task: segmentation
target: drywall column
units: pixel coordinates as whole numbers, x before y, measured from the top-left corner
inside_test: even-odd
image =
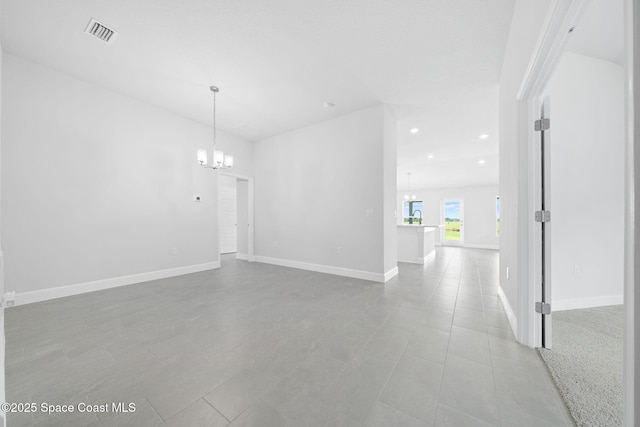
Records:
[[[395,268],[391,251],[396,252],[394,237],[388,228],[394,227],[395,193],[395,145],[392,141],[392,120],[385,106],[377,105],[255,143],[255,177],[255,243],[256,261],[264,262],[384,282],[387,267]]]
[[[385,281],[398,274],[397,259],[397,232],[396,219],[398,215],[396,208],[397,178],[397,121],[393,112],[389,106],[385,105],[384,107],[383,164],[383,181],[382,185],[384,193],[383,199],[384,257],[384,267]]]

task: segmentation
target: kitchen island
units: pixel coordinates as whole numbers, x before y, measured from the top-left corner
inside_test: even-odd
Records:
[[[435,237],[436,231],[440,228],[426,225],[406,224],[397,225],[398,231],[397,237],[398,249],[398,262],[404,262],[422,264],[430,257],[435,255]]]

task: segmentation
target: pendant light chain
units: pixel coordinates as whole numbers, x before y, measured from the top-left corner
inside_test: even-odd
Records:
[[[216,95],[219,90],[216,86],[211,86],[211,90],[213,91],[214,95],[213,116],[213,133],[214,151],[216,147],[217,146],[216,133],[217,126],[216,123]]]

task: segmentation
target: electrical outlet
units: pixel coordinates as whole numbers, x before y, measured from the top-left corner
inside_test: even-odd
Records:
[[[510,278],[510,267],[506,267],[506,279],[509,280]]]
[[[370,217],[373,216],[373,209],[371,208],[369,208],[365,210],[365,215],[366,217]]]
[[[171,255],[173,256],[177,256],[178,254],[178,249],[176,247],[172,247],[174,248],[171,248]]]
[[[342,252],[343,250],[341,246],[337,246],[337,254],[342,254]]]
[[[580,264],[575,264],[574,267],[574,271],[573,273],[574,277],[579,277],[581,274],[581,268]]]
[[[0,305],[4,308],[6,308],[11,307],[15,305],[15,300],[16,298],[15,291],[11,291],[6,293],[0,297],[1,299],[1,303]]]

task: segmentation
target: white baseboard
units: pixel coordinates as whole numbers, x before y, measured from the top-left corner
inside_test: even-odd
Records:
[[[249,261],[249,256],[248,254],[236,253],[236,259],[242,260]]]
[[[464,247],[468,248],[483,249],[499,250],[499,245],[483,244],[464,244]]]
[[[517,319],[513,310],[501,286],[498,286],[498,295],[510,325],[515,338],[517,335]]]
[[[106,279],[58,287],[20,293],[16,293],[16,305],[22,305],[85,293],[128,285],[171,277],[214,269],[220,268],[220,261],[206,263],[175,268]]]
[[[399,269],[397,265],[396,267],[395,267],[388,271],[384,274],[384,281],[385,283],[391,279],[392,278],[398,275],[399,271]]]
[[[572,299],[560,300],[553,300],[551,306],[552,312],[588,308],[623,304],[624,300],[623,295],[613,295],[596,297]]]
[[[346,268],[324,265],[316,264],[298,261],[274,258],[262,256],[255,256],[255,262],[270,264],[286,267],[312,271],[360,279],[384,283],[386,274],[388,274],[394,270],[384,274]]]

